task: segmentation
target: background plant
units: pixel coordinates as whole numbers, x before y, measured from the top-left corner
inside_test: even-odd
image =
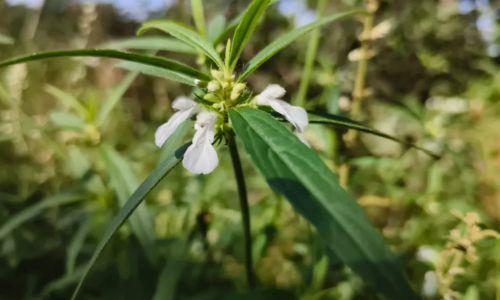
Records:
[[[480,212],[485,211],[473,203],[476,199],[494,199],[494,188],[486,183],[488,189],[485,190],[487,195],[479,195],[473,191],[477,191],[478,187],[485,183],[480,182],[495,182],[491,180],[491,176],[494,176],[494,166],[492,172],[480,172],[484,174],[488,173],[493,175],[481,175],[489,178],[476,179],[475,176],[467,177],[467,174],[474,174],[476,166],[470,165],[469,162],[478,160],[474,157],[465,158],[462,156],[464,164],[457,164],[461,157],[459,154],[451,158],[449,156],[439,161],[430,160],[426,162],[432,166],[431,168],[424,168],[424,165],[419,164],[421,169],[415,168],[414,159],[420,159],[428,160],[424,157],[415,154],[412,150],[402,157],[405,159],[391,159],[390,157],[375,158],[375,157],[367,157],[365,151],[373,151],[377,153],[384,153],[384,150],[380,150],[380,144],[385,145],[387,150],[387,144],[382,143],[381,140],[374,141],[363,137],[363,144],[374,143],[379,147],[367,147],[367,150],[363,150],[363,147],[355,148],[355,151],[347,152],[335,150],[332,152],[331,149],[339,149],[335,147],[336,143],[331,143],[324,146],[325,141],[335,141],[332,137],[338,135],[338,132],[315,130],[308,134],[312,137],[312,140],[318,141],[316,147],[323,150],[326,159],[333,159],[332,162],[344,162],[345,159],[351,157],[354,159],[349,159],[354,167],[349,181],[352,191],[366,196],[361,197],[361,203],[369,207],[369,212],[374,220],[381,220],[376,223],[385,228],[384,233],[396,246],[409,255],[412,255],[414,250],[423,245],[431,244],[439,249],[439,245],[444,245],[446,241],[445,238],[447,231],[453,227],[455,222],[457,222],[455,217],[449,215],[449,218],[441,218],[440,220],[436,220],[435,215],[448,210],[448,207],[470,203],[470,205],[460,209],[467,211],[474,209],[475,206]],[[294,215],[284,202],[281,206],[274,206],[281,202],[276,202],[272,195],[266,200],[255,203],[252,206],[255,207],[254,217],[254,231],[259,233],[255,239],[255,248],[265,250],[255,250],[257,259],[255,260],[258,265],[261,260],[264,266],[281,265],[283,268],[277,268],[277,275],[267,277],[268,286],[298,287],[313,279],[316,287],[310,291],[305,289],[300,289],[295,293],[306,294],[326,295],[325,293],[330,293],[331,295],[340,295],[340,294],[349,293],[348,291],[357,291],[358,295],[362,295],[362,289],[358,283],[347,278],[352,278],[348,271],[339,279],[325,277],[321,274],[344,274],[344,272],[340,272],[338,268],[335,268],[336,271],[320,271],[325,269],[325,258],[320,253],[310,256],[318,251],[311,251],[316,248],[310,248],[314,243],[310,243],[310,241],[300,241],[300,223],[292,229],[285,229],[290,226],[285,226],[286,222],[283,221],[289,218],[290,215],[294,221]],[[187,181],[186,175],[179,173],[180,177],[163,188],[160,186],[160,191],[158,191],[158,196],[153,195],[151,199],[174,199],[173,202],[166,202],[170,204],[162,204],[152,201],[148,206],[153,209],[153,215],[160,216],[163,213],[163,220],[169,220],[169,224],[173,224],[176,218],[182,219],[179,215],[185,215],[185,212],[178,214],[185,209],[192,211],[191,215],[189,213],[187,219],[192,221],[180,222],[179,225],[170,225],[165,227],[171,228],[167,230],[174,230],[166,233],[164,229],[158,231],[163,225],[157,225],[156,234],[160,236],[179,236],[180,232],[190,232],[196,225],[186,226],[184,224],[196,224],[195,220],[198,212],[203,212],[200,215],[204,217],[199,217],[203,221],[207,218],[212,220],[207,232],[207,238],[211,237],[212,240],[208,239],[208,247],[217,253],[213,253],[214,256],[211,258],[204,259],[206,251],[197,251],[195,246],[194,252],[188,261],[192,262],[192,258],[198,258],[200,262],[207,261],[212,261],[215,266],[224,266],[224,272],[221,269],[215,268],[215,270],[221,270],[220,273],[216,273],[223,278],[220,286],[223,286],[223,282],[228,282],[228,278],[241,278],[237,274],[243,274],[238,270],[238,263],[243,261],[237,253],[242,253],[222,245],[220,239],[212,235],[227,236],[222,229],[229,230],[228,225],[231,221],[234,223],[235,239],[239,234],[239,222],[236,202],[227,202],[227,200],[214,201],[214,199],[226,199],[231,198],[236,201],[235,190],[229,185],[226,187],[216,183],[216,179],[209,178],[193,181],[192,180]],[[425,115],[414,114],[419,111],[418,109],[410,111],[413,113],[409,115],[403,110],[386,109],[386,105],[377,105],[379,107],[374,109],[381,109],[380,106],[382,106],[384,110],[381,111],[374,111],[371,116],[375,120],[379,118],[384,120],[384,123],[388,122],[386,116],[392,116],[388,118],[392,124],[398,124],[405,121],[394,121],[394,117],[396,120],[413,120],[412,118],[419,118],[426,125],[428,132],[446,141],[447,132],[453,132],[453,127],[451,127],[454,123],[460,133],[459,139],[466,139],[467,138],[463,128],[460,128],[460,124],[465,121],[463,118],[469,115],[468,112],[456,113],[451,114],[445,111],[439,105],[448,103],[445,98],[436,98],[434,95],[441,96],[448,94],[459,93],[452,88],[461,86],[459,83],[452,83],[457,80],[461,80],[454,75],[459,73],[446,73],[451,71],[432,71],[428,77],[423,77],[422,86],[430,86],[437,90],[432,92],[433,97],[426,98],[425,94],[419,94],[418,85],[403,91],[386,91],[381,89],[374,94],[379,96],[373,96],[381,99],[387,99],[387,100],[402,98],[400,95],[404,93],[409,95],[405,103],[407,106],[418,108],[422,100],[425,100],[428,104]],[[149,154],[155,151],[151,141],[146,141],[144,136],[152,136],[155,126],[147,125],[149,122],[143,123],[143,119],[146,120],[156,117],[157,123],[164,121],[165,115],[153,106],[151,110],[145,108],[144,103],[141,103],[141,109],[136,109],[134,113],[134,107],[140,107],[138,105],[134,106],[134,101],[125,102],[130,105],[124,105],[124,110],[116,110],[107,131],[111,134],[105,135],[107,143],[115,144],[117,149],[126,157],[132,158],[132,169],[138,170],[142,175],[142,178],[147,170],[151,170],[157,159]],[[327,62],[332,59],[332,49],[335,49],[335,53],[339,52],[338,57],[345,57],[346,49],[342,53],[342,46],[338,46],[339,49],[329,47],[328,41],[322,42],[317,59],[318,62],[318,72],[314,72],[321,75],[313,79],[311,90],[307,98],[312,100],[308,100],[310,107],[320,107],[325,99],[338,99],[332,102],[339,100],[339,97],[325,98],[325,97],[315,97],[321,95],[322,88],[327,83],[329,95],[339,95],[343,88],[348,92],[343,94],[348,95],[349,90],[348,81],[343,83],[329,81],[331,78],[337,78],[336,81],[342,78],[342,74],[348,74],[348,69],[342,70],[342,67],[333,69],[328,66],[333,66]],[[65,88],[64,90],[71,89],[71,95],[75,95],[75,98],[79,99],[91,108],[90,110],[97,110],[95,107],[99,106],[97,103],[101,103],[102,101],[96,101],[103,97],[99,95],[99,90],[89,93],[90,88],[81,88],[80,92],[74,88],[77,86],[82,86],[76,83],[64,83],[71,78],[63,73],[59,75],[62,81],[48,80],[52,85],[59,86],[69,84],[70,88]],[[260,78],[268,78],[263,81],[265,84],[272,80],[268,79],[272,74],[280,74],[280,69],[275,67],[281,64],[291,66],[286,57],[293,60],[293,56],[288,56],[287,51],[278,56],[279,60],[275,59],[268,64],[264,65],[264,69],[250,79],[257,82],[251,84],[256,87],[255,89],[259,91],[264,88],[262,85],[259,87],[258,82]],[[163,81],[154,84],[154,96],[149,88],[142,90],[137,85],[132,89],[131,94],[129,92],[128,99],[135,99],[134,93],[138,93],[141,90],[138,100],[148,98],[144,96],[155,97],[156,99],[169,99],[164,96],[165,92],[177,87],[170,87],[166,91]],[[111,183],[106,196],[108,205],[101,209],[103,216],[101,222],[91,226],[94,226],[92,231],[90,228],[88,231],[94,237],[90,240],[87,238],[87,253],[93,249],[93,241],[100,236],[99,224],[102,226],[106,223],[106,214],[108,216],[112,215],[109,210],[109,206],[113,206],[110,200],[113,199]],[[202,192],[206,199],[197,200],[196,203],[191,203],[193,201],[188,199],[194,199],[195,192],[191,191],[191,194],[182,197],[181,195],[187,192],[185,188],[179,188],[173,197],[163,195],[163,198],[161,198],[161,190],[175,191],[175,187],[170,187],[171,184],[179,184],[179,187],[184,187],[183,182],[192,182],[191,185],[193,189],[207,188],[210,190],[210,185],[213,192]],[[54,179],[45,181],[47,182],[47,187],[36,185],[34,186],[27,181],[24,181],[24,185],[44,192],[41,194],[51,195],[50,185],[53,184],[52,191],[59,190],[60,186],[70,185],[74,180],[66,179],[66,183],[62,182],[60,176],[52,175]],[[117,289],[106,290],[106,292],[102,292],[102,288],[99,288],[99,274],[105,275],[107,272],[113,272],[113,270],[102,268],[102,271],[98,271],[90,277],[91,280],[88,292],[91,292],[94,288],[100,295],[105,295],[105,293],[128,293]],[[465,293],[464,286],[474,286],[474,281],[476,284],[486,285],[490,287],[485,289],[479,289],[481,293],[488,293],[493,290],[488,282],[494,282],[495,281],[481,280],[481,276],[487,276],[488,273],[480,272],[476,277],[468,278],[466,282],[457,284],[462,285],[462,292]],[[482,88],[480,96],[470,96],[478,92],[467,92],[467,95],[472,98],[477,97],[480,98],[479,103],[496,103],[494,99],[497,98],[498,92],[490,88],[488,92]],[[450,189],[449,182],[452,182],[443,175],[455,173],[448,170],[459,167],[460,173],[468,180],[466,185],[457,183],[456,187]],[[485,67],[483,76],[474,75],[477,71],[472,70],[469,76],[477,76],[472,78],[478,78],[478,82],[482,82],[491,88],[499,85],[492,84],[495,77],[487,74],[494,74],[494,68],[488,73],[488,67]],[[267,190],[263,184],[264,183],[256,177],[250,180],[252,193],[258,193],[253,195],[265,195]],[[419,286],[418,281],[423,279],[423,272],[427,267],[411,267],[415,274],[412,280],[416,286]],[[98,196],[98,198],[102,199],[103,191],[106,191],[106,188],[103,189],[101,184],[97,184],[102,189],[96,188],[95,177],[91,180],[94,183],[90,184],[92,187],[88,187],[92,195]],[[383,84],[385,78],[392,79],[386,75],[377,73],[377,64],[379,63],[376,60],[370,72],[375,72],[371,74],[379,74],[377,76],[368,74],[369,78],[377,79],[380,82],[381,80]],[[127,140],[122,134],[112,134],[113,132],[129,132],[132,138],[135,134],[137,136],[138,146],[133,146],[133,143],[125,143]],[[419,127],[418,122],[412,126],[407,125],[411,133],[401,134],[399,136],[419,136],[415,132],[422,132],[422,127]],[[203,246],[203,230],[197,231],[194,235],[194,244],[199,243],[202,250]],[[432,176],[436,176],[429,179],[430,187],[423,187],[420,184],[423,182],[422,178],[426,178],[431,171],[427,171],[427,169],[432,170]],[[438,225],[442,230],[434,232],[433,236],[425,234],[425,228],[434,227]],[[427,15],[429,12],[421,7],[411,7],[416,14],[415,19],[419,19],[418,12]],[[30,116],[36,113],[37,102],[33,106],[30,105],[24,108],[26,110],[28,108],[28,114]],[[86,206],[82,207],[65,207],[73,212],[73,208],[80,211],[80,217],[82,213],[88,213]],[[73,228],[75,228],[74,225],[66,225],[67,235],[69,237],[75,236]],[[488,266],[488,253],[493,253],[491,246],[487,246],[483,263]],[[154,290],[154,286],[134,289],[134,294],[143,291],[145,292]],[[69,73],[71,71],[79,74],[79,80],[89,80],[81,77],[81,67],[75,68],[76,70],[70,70],[66,67],[65,70]],[[308,228],[305,222],[302,228],[306,234],[305,236],[311,236],[312,239],[317,239],[315,234],[308,233]],[[92,140],[83,133],[80,141],[92,145]],[[109,170],[109,165],[101,170],[106,183]],[[75,161],[74,159],[62,160],[58,162],[62,166],[70,165],[69,162]],[[102,259],[104,266],[106,261],[110,262],[118,258],[104,256]],[[486,143],[495,139],[487,138],[487,130],[481,130],[486,137],[481,139]],[[130,261],[131,254],[122,264],[125,266],[130,266],[134,264]],[[24,195],[31,195],[31,201],[35,201],[40,198],[36,194],[28,193]],[[484,215],[482,216],[488,227],[495,226]],[[42,163],[39,169],[50,170],[47,163]],[[182,277],[176,282],[193,282],[189,281],[189,277]],[[34,293],[39,293],[40,288],[35,286],[45,286],[45,284],[35,284]],[[446,182],[446,192],[439,192],[443,190],[442,185],[440,187],[439,182]],[[229,237],[235,242],[229,242],[225,245],[240,245],[241,243]],[[175,250],[182,249],[182,247],[171,244],[169,249]],[[80,223],[74,220],[81,220],[82,218],[71,218],[69,214],[64,214],[63,210],[60,215],[66,215],[75,222]],[[402,232],[399,235],[398,232],[391,233],[390,229],[401,228]],[[333,285],[333,288],[324,289],[334,282],[345,282],[346,283]],[[172,96],[188,92],[188,90],[172,92]],[[168,103],[164,103],[155,107],[161,107],[164,110],[169,107]],[[24,95],[23,99],[31,99],[27,95],[29,95],[29,90],[23,91]],[[199,278],[206,276],[212,280],[215,278],[204,272],[201,272],[202,275]],[[430,48],[430,52],[438,50],[432,50],[432,43],[423,44],[426,48]],[[404,22],[409,28],[415,26],[414,24],[420,24],[419,22],[409,23]],[[287,250],[287,244],[291,241],[294,246],[292,250]],[[285,81],[290,82],[287,86],[294,86],[293,77]],[[393,156],[397,151],[402,151],[394,147],[388,153],[392,153]],[[220,182],[224,182],[224,176],[230,176],[229,173],[220,175]],[[37,104],[43,106],[40,109],[41,114],[43,111],[48,111],[46,105]],[[22,233],[18,231],[23,229],[28,230],[29,228],[23,226],[12,232]],[[90,148],[83,148],[86,156],[91,153]],[[306,246],[307,252],[300,252],[300,245]],[[463,69],[460,76],[465,76],[469,71],[467,69]],[[300,51],[303,46],[300,43],[293,47]],[[158,271],[146,272],[153,278]],[[429,55],[425,54],[422,55],[422,61],[429,59]],[[442,81],[436,81],[432,79],[438,74]],[[481,118],[485,118],[481,116],[480,119],[473,119],[474,122],[482,124]],[[477,59],[485,59],[486,62],[490,60],[478,54]],[[35,91],[41,91],[31,84],[29,88]],[[285,272],[280,274],[286,274],[285,279],[280,279],[279,272]],[[167,205],[168,209],[156,210],[156,208]],[[445,59],[450,59],[452,61],[457,58],[444,55]],[[36,76],[36,72],[26,72],[29,76]],[[468,187],[469,193],[462,193],[464,187]],[[200,287],[203,286],[203,280],[194,285]],[[404,85],[390,85],[392,87],[404,88]],[[135,124],[133,130],[124,130],[126,128]],[[236,259],[227,261],[222,258],[235,257]],[[337,30],[344,32],[344,27],[335,27]],[[309,277],[308,273],[310,270],[317,270]],[[345,25],[348,33],[353,27]],[[129,234],[126,231],[121,233],[124,238]],[[85,202],[88,202],[92,197],[85,196]],[[40,64],[27,66],[30,68],[36,68]],[[382,84],[371,84],[368,86],[385,86]],[[166,280],[172,280],[172,277],[164,274],[164,278],[170,278]],[[450,20],[443,21],[445,24],[453,24]],[[251,48],[246,57],[252,57]],[[409,169],[413,171],[412,176],[407,175]],[[16,191],[8,194],[17,194],[18,188],[10,191]],[[160,249],[160,252],[164,254],[170,251]],[[130,278],[130,282],[135,282],[134,285],[141,281],[137,281]],[[55,61],[49,64],[57,66],[59,63]],[[44,257],[43,252],[37,253],[37,256]],[[42,151],[32,155],[40,156],[43,153]],[[455,63],[448,63],[452,67],[459,65]],[[455,199],[459,195],[458,199],[445,201],[439,199]],[[291,72],[287,72],[289,75],[293,75],[294,70],[291,68]],[[335,107],[335,104],[327,103],[329,106],[326,107]],[[45,146],[52,145],[44,141],[42,144]],[[415,213],[418,211],[426,212],[423,215]],[[47,224],[55,224],[49,218]],[[132,244],[130,249],[140,249],[140,247],[134,247]],[[85,256],[81,256],[81,263],[85,261]],[[258,46],[258,39],[255,48],[260,49],[263,47]],[[214,269],[200,266],[203,270]],[[390,14],[390,9],[387,8],[384,12]],[[171,212],[167,218],[165,210]],[[120,239],[116,240],[116,245],[120,245]],[[188,290],[181,288],[180,294]],[[259,276],[265,279],[265,272]],[[433,84],[425,84],[425,79]],[[52,288],[46,293],[54,293]],[[49,99],[47,94],[43,94],[44,98]],[[432,29],[437,27],[430,27],[430,34],[432,34]],[[262,260],[259,258],[263,252],[264,256]],[[55,245],[56,250],[58,246],[60,249],[65,247]],[[414,43],[415,47],[420,46],[419,43]],[[387,68],[384,68],[384,64],[380,64],[386,72]],[[126,273],[120,273],[127,279]],[[342,35],[347,40],[348,34]],[[59,134],[55,138],[57,139],[62,138]],[[31,169],[35,164],[28,164]],[[494,213],[495,209],[486,210]],[[92,220],[97,214],[92,213]],[[471,89],[479,90],[477,87],[471,87]],[[34,134],[36,138],[36,132],[30,132],[29,134]],[[463,22],[463,20],[457,19],[456,22]],[[227,277],[223,274],[234,274]],[[492,294],[486,294],[484,297],[489,297]],[[470,126],[466,126],[468,130],[472,130]],[[404,8],[410,9],[411,4]],[[63,66],[67,66],[67,63],[61,63]],[[387,199],[396,199],[398,201],[390,200],[390,202]],[[466,154],[468,151],[466,147],[464,150]],[[229,212],[233,211],[232,218]],[[479,113],[485,108],[480,108]],[[219,187],[214,191],[214,186]],[[71,292],[71,287],[66,292]],[[340,67],[343,63],[337,63]],[[450,84],[455,84],[448,87],[445,87]],[[63,107],[68,105],[61,103]],[[411,123],[412,121],[406,121],[405,123]],[[387,219],[388,214],[392,218]],[[157,282],[154,278],[151,282]],[[145,111],[151,111],[155,113],[150,113]],[[260,211],[268,213],[261,214]],[[153,269],[162,270],[157,267]],[[158,285],[164,287],[166,284]],[[425,30],[419,33],[424,34]],[[377,57],[384,57],[382,54]],[[62,174],[58,171],[55,174]],[[266,26],[267,21],[262,26]],[[382,127],[383,129],[392,127]],[[263,228],[268,228],[268,230],[263,230]],[[408,239],[402,237],[409,236]],[[300,255],[298,260],[296,255]],[[97,285],[93,285],[94,280]],[[332,263],[326,264],[333,266]],[[96,72],[96,74],[105,72]],[[445,86],[438,87],[441,84]],[[465,91],[463,97],[466,97]],[[494,115],[494,112],[488,112]],[[487,124],[491,122],[484,121]],[[138,126],[137,124],[146,124]],[[35,129],[40,126],[34,126]],[[65,130],[65,136],[68,132]],[[50,210],[53,213],[57,211]],[[277,260],[278,263],[272,263]],[[101,81],[102,79],[94,78]],[[141,160],[135,159],[140,157]],[[334,38],[334,36],[326,38]],[[371,111],[372,108],[367,107]],[[26,126],[22,126],[26,130]],[[436,140],[434,136],[432,140]],[[17,182],[11,178],[13,182]],[[260,184],[261,188],[257,188]],[[315,268],[311,268],[312,264]],[[487,278],[495,278],[490,276]],[[365,293],[369,293],[368,289]],[[131,26],[132,31],[134,26]],[[451,91],[446,92],[446,89]],[[82,97],[78,96],[81,93]],[[145,156],[146,152],[149,155]],[[19,180],[20,184],[23,181]],[[387,205],[390,205],[390,210]],[[111,253],[113,250],[108,250]],[[430,5],[428,7],[435,7]],[[18,53],[26,51],[19,51]],[[446,83],[439,83],[443,81]],[[402,128],[398,127],[400,131]],[[384,130],[390,132],[391,130]],[[37,141],[30,141],[32,143]],[[168,262],[169,259],[164,260]],[[224,261],[222,265],[220,262]],[[287,271],[280,271],[280,270],[287,270]],[[77,275],[72,278],[78,277]],[[336,28],[342,28],[342,30]],[[336,45],[342,45],[338,43]],[[400,79],[404,83],[403,79]],[[122,111],[122,113],[116,113]],[[159,114],[155,117],[155,114]],[[119,125],[125,125],[125,127]],[[492,133],[494,137],[494,131]],[[72,131],[71,135],[74,135]],[[400,183],[403,180],[403,184]],[[7,192],[9,189],[5,189]],[[91,205],[93,208],[95,205]],[[292,224],[298,224],[294,222]],[[291,231],[289,234],[287,231]],[[235,282],[231,280],[229,282]]]

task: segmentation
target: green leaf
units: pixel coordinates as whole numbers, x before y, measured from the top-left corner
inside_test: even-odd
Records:
[[[52,123],[56,126],[64,129],[68,129],[72,130],[81,131],[85,130],[86,124],[84,120],[79,116],[69,112],[52,112],[50,115],[50,119]]]
[[[161,37],[148,36],[146,37],[137,37],[112,41],[101,45],[100,48],[116,49],[123,50],[123,49],[146,50],[153,50],[157,51],[159,50],[182,53],[189,54],[196,54],[197,52],[194,48],[176,39],[171,38]]]
[[[50,197],[49,197],[27,208],[16,214],[7,220],[0,228],[0,240],[4,239],[11,232],[25,223],[43,213],[47,209],[60,206],[65,205],[79,201],[83,200],[85,195],[79,194],[62,194]]]
[[[173,152],[184,142],[185,138],[189,132],[193,130],[194,122],[189,119],[179,125],[175,131],[166,141],[161,148],[160,157],[160,161],[163,161],[165,159]]]
[[[0,68],[11,65],[43,59],[63,57],[103,57],[119,59],[151,66],[157,67],[195,79],[206,80],[211,78],[207,75],[189,66],[179,62],[156,56],[151,56],[108,49],[78,49],[74,50],[67,50],[53,51],[38,53],[17,57],[4,61],[0,62]]]
[[[67,253],[66,258],[66,264],[65,266],[66,274],[71,274],[75,272],[76,261],[79,254],[90,231],[92,222],[90,218],[82,223],[68,246],[66,250]]]
[[[108,243],[114,234],[142,202],[151,191],[169,172],[172,168],[176,166],[181,159],[188,145],[184,145],[178,149],[175,153],[171,153],[165,160],[161,161],[158,165],[139,187],[135,191],[108,226],[102,238],[96,248],[71,298],[75,300],[89,272]]]
[[[388,139],[401,144],[405,146],[417,149],[436,159],[441,158],[438,154],[426,149],[412,143],[401,140],[395,137],[377,130],[371,128],[363,124],[345,117],[331,114],[321,113],[322,114],[316,113],[308,112],[310,124],[322,124],[338,126],[338,127],[355,130]]]
[[[86,118],[88,113],[86,108],[72,95],[56,87],[49,85],[45,86],[45,91],[54,97],[62,103],[69,108],[73,109],[81,118]]]
[[[186,254],[188,251],[189,242],[180,239],[177,239],[170,241],[171,245],[165,250],[166,254],[166,262],[159,275],[154,296],[153,294],[152,300],[169,300],[176,299],[175,294],[182,272],[186,265]]]
[[[202,0],[191,0],[191,5],[194,23],[200,35],[204,37],[206,36],[206,26],[205,21],[204,10]]]
[[[287,33],[275,40],[261,51],[249,61],[242,73],[239,77],[239,81],[242,81],[273,56],[287,46],[297,39],[314,30],[334,21],[362,12],[361,10],[353,10],[349,11],[322,18],[316,21]]]
[[[186,76],[182,74],[170,71],[166,69],[132,62],[122,62],[117,65],[117,67],[127,70],[131,72],[138,72],[146,75],[174,81],[195,87],[196,87],[196,79],[192,77]]]
[[[325,245],[330,249],[345,263],[375,288],[389,299],[416,299],[397,261],[384,243],[383,239],[367,218],[359,205],[338,183],[338,179],[323,162],[316,153],[306,146],[282,124],[263,111],[250,108],[232,109],[229,114],[234,130],[243,143],[252,160],[265,178],[273,190],[285,196],[299,213],[315,226]]]
[[[208,24],[208,31],[207,29],[208,38],[211,42],[215,42],[218,36],[224,32],[226,25],[226,18],[221,14],[220,14],[212,18]]]
[[[96,121],[97,126],[103,126],[116,105],[117,105],[138,75],[138,72],[130,72],[119,84],[110,91],[103,105],[99,111]]]
[[[225,41],[235,29],[238,25],[242,17],[242,15],[240,15],[230,21],[226,28],[221,32],[217,34],[215,38],[213,40],[213,45],[217,46]]]
[[[249,6],[244,13],[236,29],[232,39],[230,55],[229,62],[229,66],[234,67],[246,45],[253,34],[257,26],[268,7],[270,0],[254,0]]]
[[[216,36],[213,40],[213,44],[217,46],[226,40],[239,24],[245,12],[243,12],[236,17],[232,19],[224,30],[219,33],[218,32]],[[270,3],[271,5],[279,1],[280,0],[271,0]]]
[[[223,69],[224,65],[221,58],[214,48],[209,42],[194,31],[176,23],[169,21],[155,20],[144,23],[139,30],[137,34],[142,34],[146,31],[153,29],[159,30],[169,34],[191,46],[199,50],[209,58],[221,69]]]
[[[128,199],[140,184],[140,182],[129,163],[110,145],[105,144],[100,146],[100,152],[105,164],[111,180],[111,185],[117,196],[120,207],[125,205]],[[150,262],[154,263],[156,260],[154,222],[145,204],[138,206],[134,213],[129,217],[129,222],[133,232],[141,244]]]
[[[0,44],[13,44],[14,42],[14,40],[10,37],[6,35],[2,34],[0,34]]]

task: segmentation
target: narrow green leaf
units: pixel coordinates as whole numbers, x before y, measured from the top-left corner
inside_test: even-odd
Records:
[[[236,29],[232,39],[230,55],[229,64],[232,68],[236,64],[241,54],[249,40],[253,34],[257,26],[269,5],[270,0],[254,0],[249,6],[244,13]]]
[[[100,152],[105,164],[111,180],[111,185],[117,196],[118,200],[120,206],[124,206],[128,199],[140,184],[140,182],[129,163],[126,159],[111,146],[107,144],[100,145]],[[154,263],[156,260],[154,222],[146,206],[143,204],[138,206],[129,219],[129,223],[135,236],[136,236],[143,248],[150,262]]]
[[[331,114],[321,113],[322,114],[316,113],[308,112],[310,124],[321,124],[332,125],[347,129],[351,129],[370,134],[394,141],[408,147],[414,148],[421,151],[434,158],[439,160],[440,155],[412,143],[401,140],[395,137],[369,127],[363,124],[345,117]]]
[[[334,21],[363,12],[360,10],[353,10],[349,11],[322,18],[316,21],[287,33],[277,39],[263,49],[249,61],[242,73],[239,77],[239,81],[242,81],[273,56],[287,46],[297,39],[314,30]]]
[[[48,85],[45,87],[45,91],[54,97],[66,106],[72,109],[82,118],[86,118],[87,116],[87,109],[72,95],[54,86]]]
[[[75,272],[76,261],[79,254],[90,231],[92,223],[90,217],[81,225],[67,248],[66,253],[67,251],[66,260],[66,274],[71,274]]]
[[[151,300],[171,300],[175,299],[175,293],[184,268],[186,264],[185,257],[188,250],[188,241],[180,240],[173,240],[171,245],[167,250],[167,254],[165,266],[164,266],[159,274],[155,292]]]
[[[141,27],[138,32],[139,35],[144,33],[144,32],[152,29],[156,29],[164,32],[169,34],[191,46],[199,50],[215,63],[218,67],[222,69],[224,65],[219,55],[212,45],[207,40],[202,37],[196,32],[188,28],[173,22],[169,21],[155,20],[144,23]]]
[[[75,269],[73,273],[66,273],[61,277],[45,285],[40,295],[42,299],[52,299],[49,296],[51,293],[62,290],[68,288],[78,282],[79,278],[81,277],[84,272],[84,266],[80,266]]]
[[[96,121],[97,126],[103,126],[108,118],[110,114],[123,97],[123,96],[136,78],[139,72],[130,72],[119,84],[110,91],[103,105],[99,111]]]
[[[160,157],[159,161],[163,161],[165,159],[181,145],[185,140],[185,138],[189,132],[193,130],[193,126],[194,122],[189,119],[179,125],[175,131],[166,141],[161,148]]]
[[[240,22],[245,12],[243,12],[231,20],[223,31],[217,34],[215,38],[213,40],[213,44],[216,46],[222,43],[229,38],[230,34],[233,32]],[[269,5],[271,5],[279,1],[280,0],[271,0]]]
[[[316,153],[306,146],[282,124],[263,111],[249,108],[232,109],[229,114],[233,127],[255,164],[274,191],[284,195],[296,209],[301,214],[315,226],[324,242],[339,258],[387,298],[396,300],[417,298],[408,283],[396,259],[384,243],[383,239],[367,218],[359,205],[340,185],[337,178],[322,161]]]
[[[128,200],[108,226],[102,238],[96,248],[71,298],[75,300],[89,272],[108,243],[114,234],[142,202],[151,191],[169,172],[172,168],[176,166],[182,157],[188,145],[184,145],[160,163],[137,189]]]
[[[146,37],[137,37],[112,41],[101,45],[100,48],[115,49],[121,50],[125,49],[144,50],[153,50],[158,51],[160,50],[173,52],[189,54],[196,54],[197,52],[194,48],[176,39],[171,38],[161,37],[148,36]]]
[[[193,17],[194,22],[197,29],[199,33],[202,37],[206,37],[206,26],[205,21],[204,10],[202,0],[191,0],[191,6]]]
[[[217,35],[213,40],[213,45],[217,46],[221,44],[226,40],[228,39],[230,35],[235,29],[238,25],[243,15],[239,15],[239,16],[230,21],[226,28],[221,32],[217,34]]]
[[[146,65],[140,63],[128,62],[122,62],[117,65],[117,67],[127,70],[131,72],[138,72],[146,75],[174,81],[191,86],[196,87],[196,79],[176,72],[172,72],[166,69],[158,67]]]
[[[14,42],[14,40],[10,37],[6,35],[2,34],[0,34],[0,45],[3,44],[13,44]]]
[[[83,119],[79,116],[69,112],[52,112],[50,115],[50,119],[52,123],[56,126],[60,128],[74,130],[78,131],[82,131],[85,129],[86,125],[85,120]]]
[[[301,79],[298,92],[296,96],[292,102],[295,105],[303,107],[305,106],[305,100],[308,92],[311,79],[313,72],[314,66],[317,56],[321,34],[320,29],[315,29],[311,34],[309,39],[305,57],[305,62],[302,71]],[[318,0],[317,4],[316,13],[318,17],[323,17],[326,7],[328,0]]]
[[[16,214],[7,220],[0,228],[0,240],[4,239],[11,232],[25,223],[43,213],[47,209],[72,203],[83,200],[84,196],[80,194],[62,194],[50,197],[49,197],[27,208]]]
[[[11,65],[43,59],[63,57],[102,57],[113,58],[161,68],[193,78],[203,80],[209,80],[210,78],[205,74],[189,66],[179,62],[156,56],[151,56],[108,49],[78,49],[74,50],[65,50],[36,53],[24,56],[17,57],[4,61],[0,62],[0,68]]]
[[[208,27],[207,32],[208,38],[211,42],[215,42],[215,41],[220,34],[225,30],[226,24],[226,19],[223,14],[219,14],[212,18],[208,24]]]

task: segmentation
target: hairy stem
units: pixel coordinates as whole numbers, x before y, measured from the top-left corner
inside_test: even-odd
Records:
[[[245,245],[245,263],[246,275],[248,287],[254,287],[255,283],[255,279],[253,271],[252,246],[251,232],[250,215],[246,186],[240,158],[234,136],[235,135],[231,133],[228,138],[228,143],[232,161],[234,173],[237,182],[242,218],[242,222],[244,234]]]

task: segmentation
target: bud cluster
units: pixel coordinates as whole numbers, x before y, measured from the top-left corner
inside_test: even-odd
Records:
[[[238,103],[237,99],[238,100],[246,88],[246,83],[240,83],[235,81],[235,76],[229,72],[218,70],[211,70],[212,80],[208,82],[206,87],[208,92],[204,97],[204,99],[210,102],[218,103],[223,102],[227,106],[232,106]]]

